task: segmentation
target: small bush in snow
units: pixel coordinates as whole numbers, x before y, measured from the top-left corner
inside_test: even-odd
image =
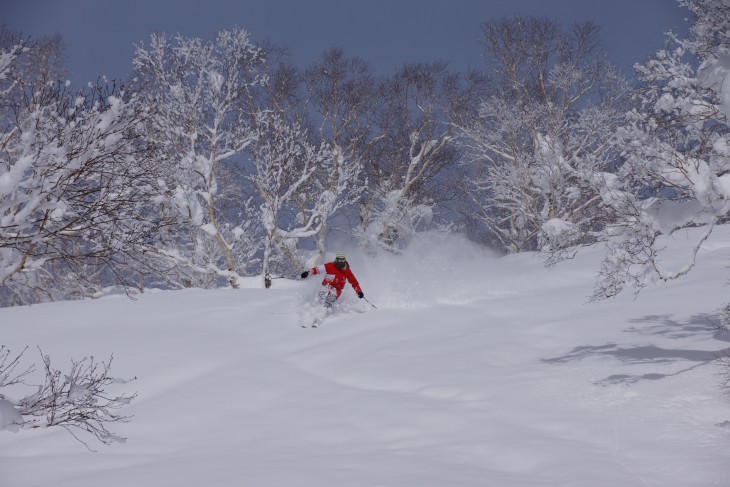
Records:
[[[103,443],[123,442],[127,440],[109,430],[108,425],[112,423],[127,422],[132,418],[117,412],[135,398],[136,394],[110,395],[106,389],[113,384],[124,384],[130,381],[109,376],[113,356],[106,362],[98,362],[92,357],[85,357],[80,360],[71,360],[71,368],[65,373],[53,367],[49,356],[41,353],[44,377],[43,384],[35,385],[36,391],[16,401],[12,400],[3,392],[23,385],[32,386],[24,381],[35,369],[34,365],[23,369],[20,365],[25,350],[15,356],[4,346],[0,346],[0,430],[17,431],[21,429],[42,428],[56,426],[64,428],[79,441],[88,446],[75,432],[82,431],[90,434]]]

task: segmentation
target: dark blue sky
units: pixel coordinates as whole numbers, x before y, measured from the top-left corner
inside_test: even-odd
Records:
[[[577,21],[593,20],[602,27],[602,41],[615,63],[624,68],[644,59],[664,43],[663,33],[671,29],[686,31],[686,9],[680,8],[674,0],[298,0],[0,0],[0,20],[12,29],[34,37],[39,37],[57,32],[65,37],[72,84],[77,87],[102,75],[112,78],[125,78],[130,72],[135,43],[147,42],[150,33],[158,31],[209,38],[217,31],[237,25],[248,29],[254,41],[267,39],[289,47],[294,62],[303,65],[312,61],[325,50],[334,47],[342,47],[348,55],[358,56],[370,61],[379,72],[388,74],[406,62],[448,60],[453,70],[463,70],[469,67],[482,68],[481,49],[477,42],[482,21],[518,13],[549,17],[567,25]]]

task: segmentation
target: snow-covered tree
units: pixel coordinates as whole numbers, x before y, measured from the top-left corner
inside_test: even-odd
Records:
[[[134,63],[147,102],[155,111],[146,139],[154,144],[160,155],[159,164],[167,166],[162,183],[171,205],[178,209],[187,227],[187,233],[184,237],[186,248],[182,251],[173,244],[165,251],[171,259],[201,273],[225,276],[231,286],[236,287],[239,266],[246,264],[235,261],[235,248],[244,232],[245,222],[228,225],[222,224],[218,200],[221,183],[218,176],[225,161],[239,154],[255,140],[256,134],[250,123],[250,116],[243,110],[242,100],[246,99],[250,90],[266,81],[262,71],[265,62],[262,50],[251,42],[245,29],[221,30],[212,41],[161,34],[152,34],[149,47],[137,47]]]
[[[372,116],[375,93],[375,82],[369,65],[361,59],[345,57],[342,49],[331,49],[323,54],[321,59],[307,68],[305,78],[308,101],[318,117],[320,139],[330,146],[334,160],[328,173],[324,174],[318,180],[322,194],[327,195],[326,204],[321,207],[323,222],[315,241],[320,263],[325,259],[326,239],[329,229],[329,220],[340,211],[356,202],[364,188],[360,176],[364,162],[374,141],[371,132],[373,124]]]
[[[618,133],[625,148],[623,155],[625,161],[615,178],[607,180],[601,197],[612,214],[613,224],[606,229],[609,253],[601,268],[593,298],[613,297],[627,285],[633,286],[637,291],[651,282],[673,280],[689,272],[695,264],[697,252],[718,223],[726,221],[730,206],[730,97],[730,3],[725,0],[681,0],[680,4],[688,7],[694,15],[688,40],[670,36],[674,46],[659,51],[648,61],[635,67],[642,83],[637,96],[639,107],[630,112],[628,122]],[[684,263],[678,268],[667,268],[662,261],[663,239],[685,228],[701,226],[705,229],[691,247]]]
[[[164,217],[157,210],[157,174],[150,160],[148,147],[140,141],[138,129],[149,114],[138,102],[136,94],[114,85],[92,88],[78,94],[72,94],[65,83],[48,81],[44,75],[37,79],[22,78],[28,69],[16,70],[24,52],[33,52],[33,47],[20,43],[8,50],[0,52],[0,116],[4,129],[0,134],[0,303],[7,305],[90,295],[98,291],[103,273],[107,275],[106,282],[115,279],[128,286],[128,269],[120,262],[126,256],[138,255],[153,250],[153,237],[160,225],[165,225]]]
[[[250,148],[254,168],[249,178],[261,199],[259,218],[265,233],[262,269],[262,276],[269,274],[274,251],[296,269],[303,267],[307,259],[298,252],[299,240],[312,237],[320,231],[326,211],[333,207],[332,194],[322,190],[315,182],[315,175],[331,168],[335,159],[326,145],[316,145],[310,141],[306,131],[298,122],[292,122],[273,112],[260,112],[257,121],[258,132],[256,144]]]
[[[380,106],[376,115],[376,127],[373,132],[375,142],[365,168],[368,185],[360,211],[361,224],[357,232],[361,245],[367,248],[381,247],[396,252],[403,248],[417,229],[431,221],[434,203],[441,197],[437,181],[440,174],[446,169],[455,165],[457,158],[452,126],[449,122],[450,110],[460,88],[458,76],[448,72],[444,63],[408,64],[391,77],[382,80],[379,87]]]
[[[609,170],[615,158],[614,128],[622,118],[626,84],[598,46],[598,28],[592,23],[578,24],[567,30],[551,20],[530,17],[516,16],[488,22],[483,25],[483,40],[486,56],[493,68],[493,93],[479,103],[475,116],[461,125],[462,140],[469,156],[469,182],[467,192],[477,208],[477,216],[486,226],[502,249],[513,252],[543,248],[551,258],[558,258],[561,251],[570,245],[593,240],[604,223],[598,188],[605,172]]]

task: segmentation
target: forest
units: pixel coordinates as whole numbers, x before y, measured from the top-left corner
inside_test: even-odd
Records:
[[[101,296],[113,289],[135,294],[149,288],[238,287],[242,277],[290,277],[325,260],[341,242],[355,242],[364,251],[401,253],[423,230],[458,232],[502,254],[537,251],[548,267],[573,257],[583,247],[600,243],[609,249],[597,276],[592,298],[598,300],[656,282],[677,279],[692,269],[698,249],[730,209],[730,5],[724,0],[680,0],[691,12],[689,37],[668,36],[667,47],[636,67],[634,79],[623,76],[600,46],[600,25],[590,22],[564,26],[544,17],[514,16],[482,23],[480,37],[485,63],[482,70],[452,72],[446,62],[407,63],[389,76],[376,75],[369,63],[332,47],[313,64],[299,68],[280,45],[255,45],[244,27],[220,31],[213,40],[158,33],[136,48],[129,79],[106,81],[74,91],[65,79],[62,36],[31,40],[4,27],[0,38],[0,307]],[[695,226],[703,229],[680,268],[665,268],[657,239]]]

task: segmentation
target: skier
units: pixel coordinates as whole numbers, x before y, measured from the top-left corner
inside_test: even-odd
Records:
[[[360,299],[364,298],[364,294],[361,289],[357,280],[352,272],[343,252],[337,252],[335,260],[313,268],[307,271],[302,272],[301,278],[305,279],[311,274],[313,275],[324,274],[324,278],[322,282],[323,289],[320,291],[319,296],[325,308],[329,309],[339,297],[346,283],[345,280],[349,281],[357,295]]]

